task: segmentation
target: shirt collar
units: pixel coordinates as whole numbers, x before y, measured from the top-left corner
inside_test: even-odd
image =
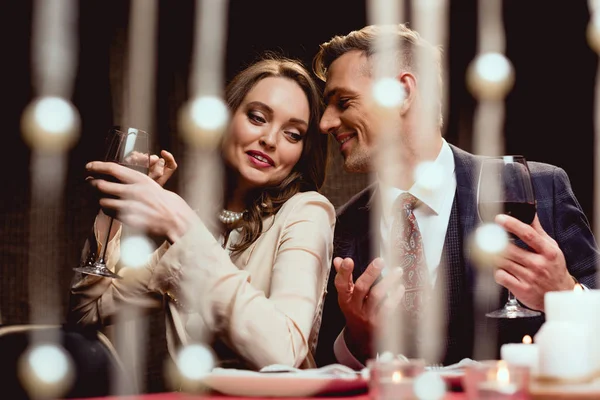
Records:
[[[420,202],[417,206],[425,205],[437,215],[440,211],[445,198],[452,193],[448,193],[452,186],[455,166],[453,153],[448,143],[442,138],[443,143],[440,151],[437,157],[433,162],[425,164],[417,170],[417,179],[408,192],[417,198]],[[383,206],[384,219],[389,220],[389,213],[394,202],[398,196],[406,191],[393,187],[379,181]]]

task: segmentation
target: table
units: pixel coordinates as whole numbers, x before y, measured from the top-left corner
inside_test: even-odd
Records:
[[[160,393],[156,394],[148,394],[136,396],[94,398],[94,400],[266,400],[261,398],[241,397],[235,397],[216,394],[212,393],[201,395],[190,395],[182,393]],[[302,399],[303,400],[316,400],[320,399],[325,400],[369,400],[368,394],[362,394],[349,397],[336,397],[332,396],[326,397],[314,397]],[[449,393],[444,400],[466,400],[466,394],[462,393]],[[92,400],[90,399],[77,399],[80,400]],[[295,398],[295,400],[300,400],[300,398]]]

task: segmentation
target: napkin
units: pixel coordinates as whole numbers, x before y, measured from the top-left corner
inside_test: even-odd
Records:
[[[260,373],[292,373],[307,376],[321,376],[354,379],[361,373],[341,364],[332,364],[319,368],[305,369],[301,369],[279,364],[272,364],[259,370]]]
[[[466,366],[471,365],[475,365],[480,364],[480,362],[473,360],[469,358],[465,358],[457,363],[446,366],[439,366],[435,365],[426,367],[426,370],[441,371],[448,371],[457,372],[463,370]]]

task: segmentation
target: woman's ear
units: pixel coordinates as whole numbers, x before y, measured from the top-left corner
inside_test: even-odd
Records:
[[[397,78],[402,85],[404,89],[405,93],[405,97],[403,102],[400,108],[400,115],[404,115],[408,112],[416,97],[417,93],[417,84],[416,77],[412,73],[408,72],[404,72],[399,74]]]

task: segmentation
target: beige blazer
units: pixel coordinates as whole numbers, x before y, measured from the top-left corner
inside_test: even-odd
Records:
[[[71,315],[81,324],[109,325],[123,303],[132,304],[145,309],[166,307],[167,342],[171,356],[175,356],[180,346],[198,342],[211,343],[219,361],[230,363],[238,367],[258,369],[271,364],[283,364],[298,367],[315,367],[313,356],[320,326],[322,310],[332,258],[335,221],[334,207],[325,197],[315,192],[297,193],[284,204],[277,214],[264,220],[263,234],[248,249],[232,257],[227,247],[239,239],[239,231],[232,231],[224,250],[222,237],[216,239],[201,221],[172,245],[165,243],[153,253],[148,263],[142,268],[132,268],[118,265],[120,254],[120,230],[107,247],[109,269],[116,270],[124,279],[114,279],[85,275],[76,278],[71,289]]]

